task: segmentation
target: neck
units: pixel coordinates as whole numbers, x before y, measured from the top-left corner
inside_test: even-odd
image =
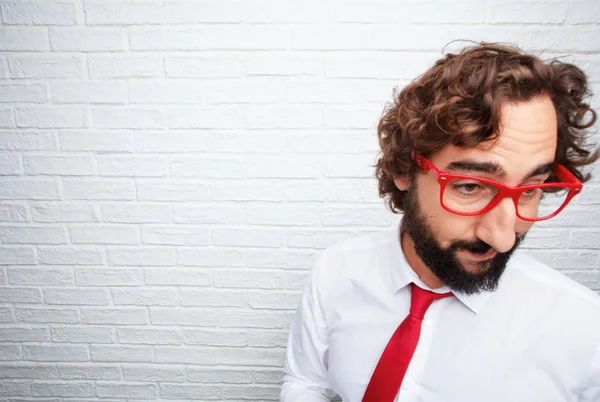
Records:
[[[445,284],[434,274],[431,271],[424,263],[417,254],[415,249],[413,240],[407,234],[402,231],[401,234],[401,248],[411,268],[417,275],[429,288],[434,289],[442,287]]]

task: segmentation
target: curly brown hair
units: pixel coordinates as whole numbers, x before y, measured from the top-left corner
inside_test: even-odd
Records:
[[[596,122],[596,112],[584,101],[589,95],[585,73],[573,64],[556,61],[545,62],[512,46],[489,43],[482,43],[455,54],[448,54],[437,62],[421,76],[394,95],[394,102],[386,108],[378,126],[378,134],[381,151],[376,168],[380,196],[385,198],[391,210],[396,213],[402,211],[407,192],[399,190],[394,183],[394,178],[414,173],[411,152],[415,151],[430,155],[448,144],[470,147],[485,141],[497,138],[500,120],[500,108],[503,103],[525,101],[546,94],[553,100],[557,115],[558,139],[555,162],[563,165],[583,182],[589,180],[590,174],[585,174],[579,169],[596,161],[600,155],[598,148],[592,152],[588,148],[586,130]]]

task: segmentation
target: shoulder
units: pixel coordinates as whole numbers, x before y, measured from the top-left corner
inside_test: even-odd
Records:
[[[554,298],[559,297],[565,302],[569,301],[584,306],[598,313],[598,318],[600,322],[600,295],[561,272],[537,260],[523,251],[518,251],[511,259],[509,266],[514,276],[524,283],[535,296],[535,294],[546,295]]]

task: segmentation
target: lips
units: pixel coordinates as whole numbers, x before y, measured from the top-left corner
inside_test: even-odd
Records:
[[[478,253],[474,253],[469,251],[468,252],[472,260],[482,261],[490,259],[494,257],[497,253],[494,249],[490,249],[490,250],[483,254]]]

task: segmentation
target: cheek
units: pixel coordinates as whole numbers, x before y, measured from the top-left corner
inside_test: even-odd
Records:
[[[428,183],[421,186],[419,194],[421,212],[426,217],[428,225],[435,235],[436,239],[441,247],[446,248],[453,242],[457,240],[474,240],[474,236],[477,217],[466,217],[457,215],[445,210],[440,203],[439,192],[439,185],[432,183],[437,187],[433,187]]]

